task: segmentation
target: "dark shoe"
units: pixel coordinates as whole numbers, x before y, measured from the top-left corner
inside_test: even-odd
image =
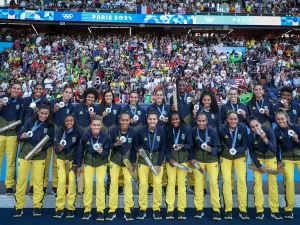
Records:
[[[256,219],[259,220],[263,220],[264,218],[264,213],[263,212],[260,212],[256,213]]]
[[[146,216],[146,212],[144,210],[140,210],[139,213],[138,217],[136,219],[140,220],[144,220],[144,219]]]
[[[18,218],[22,217],[23,213],[23,209],[17,209],[16,211],[15,209],[14,218]]]
[[[14,194],[13,189],[14,188],[7,188],[6,191],[6,195],[8,196],[12,196]]]
[[[53,187],[51,191],[52,194],[56,196],[57,194],[57,188]]]
[[[151,186],[149,186],[148,190],[148,194],[151,194],[149,195],[153,194],[153,187]]]
[[[161,220],[162,218],[160,214],[160,212],[161,211],[157,210],[153,212],[153,216],[154,220]]]
[[[247,213],[245,212],[241,212],[240,211],[239,216],[242,220],[249,220],[249,217]]]
[[[166,218],[168,220],[174,220],[174,217],[173,212],[168,212]]]
[[[34,208],[33,212],[33,216],[36,217],[41,216],[41,209],[39,208]]]
[[[96,221],[104,221],[104,216],[102,212],[97,212]]]
[[[118,193],[119,195],[123,195],[124,193],[124,189],[121,185],[118,189]]]
[[[116,218],[116,213],[114,212],[110,212],[109,214],[108,212],[107,218],[106,216],[105,220],[110,221],[111,221]]]
[[[67,210],[66,214],[66,218],[69,219],[75,218],[74,217],[74,210]]]
[[[124,219],[127,221],[133,221],[134,220],[133,217],[131,213],[125,213],[124,215]]]
[[[288,211],[284,213],[284,218],[287,219],[293,219],[293,212],[292,211]]]
[[[82,217],[82,220],[90,220],[88,219],[92,217],[92,216],[91,212],[87,212],[83,214],[85,215]]]
[[[221,220],[220,213],[216,211],[213,211],[213,220],[216,221],[220,221]]]
[[[52,217],[56,219],[61,219],[61,217],[62,217],[64,213],[63,214],[63,210],[60,210],[56,211],[54,216]]]
[[[275,219],[276,220],[282,220],[283,219],[281,215],[277,212],[275,213],[271,213],[271,217]]]
[[[194,193],[194,186],[190,186],[189,189],[190,192]]]
[[[178,215],[178,220],[186,220],[186,217],[184,212],[180,212],[179,210]]]
[[[201,219],[204,215],[204,211],[203,210],[199,210],[197,211],[196,212],[196,216],[195,214],[194,218]]]
[[[31,195],[29,196],[33,195],[33,186],[31,186],[27,194],[27,195]]]
[[[225,212],[225,214],[224,219],[227,220],[232,220],[232,211],[227,211],[229,212]]]

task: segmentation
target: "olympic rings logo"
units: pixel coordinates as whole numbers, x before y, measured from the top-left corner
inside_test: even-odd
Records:
[[[208,23],[211,23],[215,21],[215,18],[213,17],[204,17],[204,21]]]
[[[73,14],[62,14],[62,17],[65,19],[72,19],[73,18]]]

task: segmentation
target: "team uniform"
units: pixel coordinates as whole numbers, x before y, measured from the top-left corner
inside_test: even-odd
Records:
[[[80,140],[80,133],[73,128],[67,132],[63,132],[59,130],[56,133],[54,145],[55,149],[55,152],[57,156],[58,178],[58,182],[56,202],[56,218],[60,218],[62,215],[65,203],[67,198],[67,218],[71,218],[74,217],[75,206],[76,194],[76,174],[70,169],[74,166],[76,169],[77,159],[77,153],[76,149],[79,144]],[[61,140],[65,140],[66,144],[61,152],[59,152],[59,144]],[[66,194],[66,186],[68,190],[67,197]]]
[[[202,170],[207,171],[209,179],[211,197],[211,201],[213,209],[214,214],[218,213],[218,215],[214,215],[214,218],[220,214],[220,201],[218,181],[218,176],[219,172],[218,165],[218,154],[220,150],[220,143],[219,139],[218,134],[212,127],[208,127],[204,130],[194,127],[192,130],[193,146],[195,147],[190,155],[190,160],[195,159]],[[193,171],[194,176],[196,185],[195,188],[194,202],[196,209],[196,213],[195,218],[202,218],[204,215],[203,207],[204,209],[204,176],[196,167]],[[203,150],[201,146],[204,143],[211,147],[211,152],[207,152],[206,150]]]
[[[10,129],[4,132],[0,133],[0,168],[2,168],[2,163],[4,156],[4,152],[6,152],[6,161],[7,159],[6,167],[6,171],[5,184],[7,191],[9,195],[13,194],[13,188],[15,184],[15,170],[16,166],[15,166],[17,151],[17,128]],[[20,113],[23,99],[18,97],[16,98],[8,97],[9,99],[6,105],[3,105],[0,109],[0,128],[4,127],[20,119]],[[7,96],[3,95],[5,96],[0,96],[1,99]]]
[[[108,135],[110,131],[110,130],[114,125],[118,124],[120,111],[121,111],[121,106],[113,103],[114,104],[108,105],[106,105],[104,109],[105,110],[109,109],[110,112],[103,118],[103,129]]]
[[[274,108],[274,112],[275,112],[280,108],[284,109],[288,115],[290,120],[290,123],[300,125],[300,108],[299,104],[293,103],[291,103],[287,109],[283,108],[283,104],[282,103],[278,103]]]
[[[284,179],[286,199],[285,216],[285,218],[293,218],[293,209],[295,202],[295,198],[294,175],[294,167],[296,166],[300,172],[300,144],[294,141],[288,134],[288,130],[293,130],[300,138],[300,126],[291,124],[288,128],[283,129],[277,126],[274,131],[277,142],[280,149],[280,153],[281,157],[279,156],[277,157],[280,163],[282,161],[283,166],[284,170]]]
[[[169,122],[165,122],[160,119],[159,118],[160,116],[164,116],[165,118],[169,118],[170,112],[170,106],[163,103],[159,105],[158,106],[155,102],[154,104],[149,105],[147,109],[147,113],[149,113],[151,111],[155,111],[157,115],[159,120],[158,123],[158,125],[163,127]]]
[[[102,221],[104,220],[104,216],[103,216],[106,204],[105,203],[105,185],[104,183],[106,175],[107,167],[109,152],[109,138],[106,133],[102,132],[95,139],[92,135],[92,131],[88,131],[82,135],[80,143],[78,147],[78,153],[77,157],[78,162],[77,165],[79,169],[84,163],[84,194],[83,198],[84,212],[84,216],[82,219],[88,220],[92,216],[91,212],[92,208],[93,194],[93,188],[94,174],[96,171],[96,202],[97,216],[97,220]],[[100,144],[104,151],[100,154],[94,150],[93,145],[97,143]]]
[[[128,159],[132,164],[136,162],[136,151],[138,142],[137,139],[137,131],[133,127],[129,127],[127,133],[122,133],[119,126],[114,126],[110,131],[110,146],[111,152],[109,166],[110,180],[111,178],[109,197],[109,211],[106,220],[112,220],[116,217],[115,213],[118,207],[118,189],[119,175],[122,170],[124,177],[124,185],[125,189],[124,198],[124,208],[125,214],[127,213],[131,214],[131,210],[134,206],[133,198],[132,179],[131,175],[123,162],[124,159]],[[125,142],[121,145],[116,147],[114,145],[122,136],[126,138]]]
[[[181,118],[183,118],[185,123],[190,126],[192,125],[192,118],[193,106],[192,102],[188,102],[187,99],[188,97],[195,98],[190,94],[185,92],[183,96],[179,96],[181,95],[177,94],[177,106],[178,112]],[[171,95],[170,102],[170,106],[174,105],[173,95],[172,97]]]
[[[249,115],[248,110],[246,105],[242,104],[232,104],[229,100],[227,103],[221,106],[221,112],[220,110],[221,118],[222,123],[225,123],[228,111],[236,111],[238,114],[239,109],[245,111],[246,113],[246,118],[239,114],[238,117],[239,122],[245,124],[247,123],[247,118]]]
[[[138,104],[137,103],[136,108],[134,108],[129,104],[128,104],[124,106],[121,111],[128,112],[133,120],[136,115],[138,118],[138,120],[134,123],[131,124],[131,126],[135,128],[137,130],[145,124],[146,124],[146,111],[143,107]]]
[[[85,104],[87,103],[81,103],[76,105],[75,105],[73,109],[73,113],[80,128],[82,133],[86,132],[90,130],[91,119],[90,118],[90,114],[88,110],[89,107]],[[99,105],[92,104],[94,105],[90,106],[94,109],[95,115],[99,115],[100,113],[100,109]]]
[[[221,126],[222,125],[221,116],[219,112],[217,113],[215,113],[211,112],[211,109],[205,110],[204,108],[200,108],[197,113],[197,114],[196,118],[195,117],[194,121],[193,125],[196,125],[196,121],[195,120],[197,118],[198,114],[202,112],[203,113],[205,114],[208,120],[208,122],[209,126],[216,130],[217,132]]]
[[[247,103],[248,113],[249,111],[249,116],[253,116],[257,118],[260,123],[266,127],[271,128],[271,123],[273,120],[274,108],[272,102],[268,100],[264,99],[263,99],[260,101],[251,100],[251,101]],[[269,111],[269,116],[265,115],[267,114],[261,113],[258,111],[261,109],[268,109]]]
[[[138,161],[139,188],[139,198],[138,205],[139,203],[140,213],[137,219],[144,219],[146,215],[146,211],[148,207],[148,177],[153,175],[153,208],[155,219],[161,219],[159,214],[162,203],[162,183],[163,169],[162,164],[164,160],[168,140],[166,136],[165,131],[161,126],[157,126],[154,132],[149,132],[149,127],[150,126],[146,125],[138,130],[138,149],[144,149],[147,155],[151,161],[154,166],[160,166],[160,173],[156,176],[152,173],[150,173],[151,170],[143,157],[139,156]]]
[[[187,167],[189,159],[189,155],[191,154],[193,145],[191,127],[190,129],[187,125],[181,124],[179,128],[175,128],[168,130],[169,143],[166,154],[167,162],[168,162],[172,159],[181,164]],[[171,166],[167,164],[168,183],[167,188],[166,198],[167,208],[167,219],[174,219],[173,215],[175,199],[175,186],[176,178],[177,176],[178,190],[178,213],[179,211],[178,218],[181,219],[185,219],[186,197],[186,186],[185,182],[187,174],[187,172],[176,168]],[[180,151],[176,151],[172,148],[174,144],[183,144],[184,146]]]
[[[237,177],[237,187],[238,201],[240,213],[240,217],[243,219],[248,219],[247,210],[247,190],[246,177],[247,171],[246,164],[246,159],[245,155],[247,150],[247,139],[248,135],[246,126],[240,123],[238,123],[235,131],[231,131],[226,124],[222,125],[222,126],[219,130],[219,134],[221,145],[221,151],[220,158],[221,168],[223,179],[223,192],[225,208],[225,219],[232,219],[232,209],[233,205],[232,194],[232,177],[232,167],[234,167],[236,171]],[[234,155],[231,155],[229,151],[232,147],[238,152]]]
[[[30,104],[34,103],[35,107],[37,107],[37,108],[41,105],[48,103],[48,100],[46,98],[42,97],[36,100],[34,99],[34,95],[32,95],[32,96],[24,98],[22,104],[22,108],[20,114],[20,118],[24,124],[26,120],[34,115],[34,110],[31,106],[30,108]]]
[[[40,122],[39,120],[35,120],[33,117],[26,120],[26,121],[18,135],[19,145],[18,174],[15,197],[16,201],[15,207],[17,212],[22,211],[25,205],[25,196],[27,185],[28,179],[28,175],[31,165],[32,167],[32,182],[34,190],[33,197],[34,216],[40,216],[41,214],[42,202],[44,197],[43,186],[43,180],[45,169],[45,161],[47,153],[48,148],[53,145],[54,130],[52,125],[50,125],[45,122]],[[26,160],[25,157],[47,134],[51,139],[45,144],[40,152],[32,157],[30,160]],[[20,138],[22,134],[29,131],[33,132],[33,136],[31,138],[21,139]],[[20,213],[17,214],[20,215]]]
[[[265,133],[268,140],[268,144],[265,143],[260,136],[251,132],[248,137],[248,141],[249,153],[252,160],[255,166],[259,168],[265,165],[266,168],[277,170],[277,161],[276,157],[277,153],[277,148],[276,139],[274,133],[270,128],[262,127],[262,129]],[[262,174],[257,171],[253,171],[254,179],[254,202],[258,219],[263,218],[263,214],[264,210],[263,206],[264,204],[264,197],[262,189]],[[268,194],[269,202],[272,214],[274,215],[279,212],[279,201],[277,180],[277,176],[273,174],[268,174]]]

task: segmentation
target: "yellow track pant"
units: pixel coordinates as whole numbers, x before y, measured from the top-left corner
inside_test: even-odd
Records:
[[[72,162],[69,162],[69,174],[66,174],[66,165],[64,160],[57,159],[58,177],[57,195],[56,200],[56,211],[63,210],[67,199],[67,209],[70,210],[75,210],[76,190],[76,177],[75,172],[71,170],[72,166]],[[68,188],[68,194],[66,197],[66,188]],[[67,182],[67,177],[68,179],[68,185]]]
[[[110,184],[109,199],[109,212],[114,212],[117,210],[118,206],[118,190],[119,176],[121,171],[123,172],[124,182],[124,209],[125,213],[130,213],[132,208],[134,207],[133,195],[132,184],[132,178],[127,168],[125,167],[121,167],[116,164],[112,163],[111,161],[109,165],[110,171],[109,169],[111,182]]]
[[[168,164],[166,165],[168,177],[167,193],[166,194],[167,211],[170,212],[174,212],[175,194],[176,175],[177,175],[178,193],[178,211],[183,212],[185,211],[187,198],[186,200],[186,182],[187,172],[184,171],[176,168],[177,167],[172,167]],[[187,163],[183,163],[182,165],[187,166]]]
[[[214,211],[220,212],[220,199],[218,181],[218,177],[219,171],[218,162],[213,162],[215,163],[199,163],[200,167],[205,171],[207,171],[210,186],[211,200],[212,206]],[[199,210],[203,210],[204,206],[204,181],[203,177],[206,177],[196,169],[195,170],[194,168],[193,173],[195,180],[196,185],[195,186],[195,190],[194,203],[197,211]]]
[[[106,206],[105,203],[105,180],[107,169],[107,165],[100,166],[98,167],[93,167],[85,164],[84,169],[84,194],[83,199],[84,209],[84,213],[89,212],[91,212],[92,208],[93,194],[93,188],[94,174],[96,171],[96,206],[97,212],[105,213],[104,212]]]
[[[15,172],[16,164],[15,166],[16,161],[17,147],[17,136],[0,136],[0,171],[1,171],[3,159],[4,157],[4,153],[6,153],[6,171],[5,184],[6,188],[13,188],[15,184]]]
[[[27,187],[28,180],[28,176],[30,169],[31,165],[32,167],[32,179],[34,191],[33,196],[33,207],[36,208],[41,208],[42,206],[42,202],[44,197],[43,186],[43,179],[45,167],[45,160],[29,160],[29,161],[22,159],[18,158],[18,175],[15,195],[16,203],[15,208],[18,209],[24,209],[26,200],[25,196]]]
[[[153,186],[153,211],[160,211],[160,208],[162,204],[162,185],[163,167],[161,166],[160,168],[161,170],[157,177],[155,176],[149,167],[145,165],[141,164],[138,165],[139,183],[139,200],[138,202],[140,210],[142,210],[146,211],[148,207],[148,182],[149,176],[152,176]]]
[[[295,168],[295,165],[300,173],[300,161],[297,161],[283,160],[284,170],[284,179],[285,189],[286,201],[287,203],[285,209],[284,209],[286,212],[293,211],[293,209],[295,202],[295,196],[294,177],[294,166]]]
[[[57,166],[57,157],[54,151],[53,152],[53,147],[51,147],[47,150],[47,154],[45,168],[44,184],[44,188],[48,187],[49,174],[50,170],[51,158],[52,157],[52,186],[53,188],[57,188],[58,177]],[[53,155],[53,157],[51,156]]]
[[[278,190],[277,179],[277,175],[269,174],[268,175],[268,196],[270,208],[272,213],[276,213],[279,212],[279,205]],[[254,202],[256,210],[257,213],[262,212],[264,212],[264,207],[263,209],[264,201],[263,186],[262,179],[262,175],[261,173],[257,171],[253,171],[254,177]],[[266,168],[273,169],[277,169],[277,161],[275,157],[272,159],[263,159],[265,160],[259,159],[259,160],[262,165],[265,165]]]
[[[223,179],[223,192],[225,207],[225,212],[232,211],[233,204],[232,193],[232,167],[234,167],[237,175],[237,190],[238,198],[239,210],[242,212],[247,212],[247,194],[246,173],[246,158],[244,157],[239,159],[231,160],[226,159],[221,157],[221,168]]]
[[[162,187],[167,187],[168,178],[166,168],[166,162],[164,161],[162,165],[162,166],[161,170],[163,171],[162,178]],[[148,180],[149,185],[152,187],[153,187],[153,177],[154,176],[150,175],[154,173],[150,170]]]

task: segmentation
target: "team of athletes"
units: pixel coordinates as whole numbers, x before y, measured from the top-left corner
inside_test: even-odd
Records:
[[[178,219],[185,220],[186,196],[186,179],[190,188],[194,191],[195,218],[201,219],[204,215],[204,197],[206,190],[206,180],[208,176],[213,220],[221,220],[220,211],[220,192],[218,181],[220,174],[223,180],[224,219],[232,219],[234,175],[234,168],[236,174],[239,217],[244,220],[248,220],[247,207],[247,157],[249,153],[254,171],[254,188],[256,219],[264,219],[264,197],[262,187],[262,174],[267,172],[269,189],[268,195],[272,218],[281,220],[276,171],[283,171],[286,197],[286,205],[283,218],[292,219],[295,201],[294,178],[294,167],[300,168],[300,129],[299,125],[300,109],[298,104],[292,103],[292,88],[284,87],[281,91],[281,101],[275,104],[264,98],[264,91],[262,85],[254,85],[253,98],[247,105],[240,104],[237,90],[233,87],[229,92],[229,101],[219,109],[215,96],[210,91],[204,91],[198,102],[186,90],[185,79],[177,79],[177,92],[171,97],[170,106],[165,104],[163,90],[159,89],[155,91],[154,99],[155,103],[145,108],[138,104],[138,93],[133,90],[130,94],[130,102],[124,107],[114,103],[113,91],[108,90],[104,92],[101,104],[97,104],[99,97],[99,91],[93,88],[87,89],[84,94],[84,102],[76,105],[71,102],[73,91],[71,86],[65,86],[61,97],[49,102],[42,97],[43,87],[40,83],[34,86],[33,95],[23,99],[19,97],[21,86],[17,83],[13,84],[9,96],[0,96],[0,129],[20,119],[22,124],[0,133],[0,167],[5,151],[7,159],[6,177],[5,182],[7,195],[15,195],[16,200],[14,217],[22,217],[28,180],[28,175],[31,167],[30,187],[33,194],[33,216],[40,216],[45,190],[48,184],[50,161],[53,153],[53,170],[52,187],[56,195],[56,208],[54,218],[60,219],[65,213],[67,218],[74,218],[76,196],[79,189],[83,189],[84,220],[91,218],[94,176],[96,174],[96,221],[110,221],[116,218],[116,210],[118,206],[118,189],[120,185],[124,187],[124,217],[127,222],[133,220],[132,210],[134,206],[132,177],[138,186],[138,202],[139,212],[135,219],[144,220],[148,206],[148,188],[153,187],[153,218],[157,220],[162,219],[161,212],[163,189],[166,193],[167,219],[174,220],[175,196],[178,191]],[[28,159],[33,148],[47,135],[51,138],[42,144],[41,150]],[[108,214],[104,215],[106,205],[105,178],[109,176],[109,191]],[[67,210],[63,209],[67,200]],[[272,130],[274,121],[277,126]]]

